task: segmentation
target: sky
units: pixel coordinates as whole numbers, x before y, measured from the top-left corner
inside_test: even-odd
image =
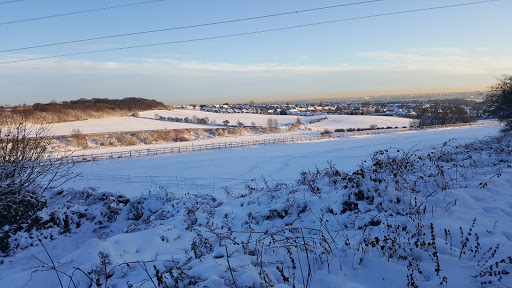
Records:
[[[354,97],[376,95],[433,93],[486,90],[500,75],[512,73],[512,38],[508,36],[512,21],[512,0],[504,0],[416,12],[396,13],[433,7],[471,3],[478,0],[383,0],[379,1],[347,0],[340,1],[272,0],[245,1],[223,0],[154,1],[144,0],[96,0],[80,1],[58,0],[0,0],[0,105],[32,104],[36,102],[64,101],[82,98],[111,98],[140,97],[156,99],[168,104],[235,103],[300,99]],[[27,47],[129,33],[205,24],[203,26],[20,50]],[[83,52],[91,53],[19,62],[15,61]],[[285,15],[217,24],[212,23],[279,14]],[[286,13],[330,6],[335,7],[295,13]],[[275,30],[262,33],[246,34],[265,30]],[[117,50],[92,53],[94,50]],[[97,10],[84,13],[73,13],[86,10]],[[147,46],[137,48],[123,49],[131,46]],[[46,17],[66,13],[71,15]],[[285,30],[280,28],[302,26]]]

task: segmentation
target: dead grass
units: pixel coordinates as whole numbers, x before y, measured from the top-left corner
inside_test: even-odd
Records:
[[[105,135],[107,136],[102,136],[97,139],[97,142],[99,146],[106,147],[111,147],[118,146],[119,143],[114,135]]]
[[[36,112],[32,112],[30,116],[25,118],[27,123],[34,124],[46,124],[67,122],[88,120],[91,119],[99,119],[108,118],[129,116],[133,111],[125,110],[101,111],[86,111],[70,110],[66,110],[59,113]],[[21,119],[24,115],[9,113],[9,117],[17,117]],[[0,125],[5,124],[3,120],[4,119],[0,119]]]
[[[291,131],[299,129],[304,127],[304,125],[302,123],[298,122],[295,122],[288,124],[287,129],[289,131]]]
[[[254,129],[239,127],[229,127],[227,128],[219,128],[210,130],[210,134],[215,137],[236,136],[243,135],[247,133],[254,133]]]
[[[132,146],[142,144],[153,144],[177,142],[186,142],[201,139],[205,139],[215,137],[220,137],[237,136],[249,134],[274,133],[275,129],[262,128],[234,127],[224,127],[226,128],[204,129],[172,129],[140,131],[106,133],[84,134],[77,129],[72,134],[65,136],[60,136],[55,138],[54,146],[60,149],[72,148],[73,149],[81,149],[93,147],[103,147]]]
[[[128,133],[121,133],[117,138],[118,143],[120,143],[122,147],[123,146],[130,146],[137,145],[138,143],[138,139],[132,135]]]
[[[78,147],[83,149],[88,147],[88,140],[86,136],[84,135],[80,129],[73,129],[70,136],[74,144]]]

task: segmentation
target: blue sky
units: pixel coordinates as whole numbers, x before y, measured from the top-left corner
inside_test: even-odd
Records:
[[[512,0],[502,0],[481,4],[341,22],[252,35],[47,59],[15,63],[0,64],[0,105],[70,100],[80,98],[104,98],[141,97],[158,99],[170,104],[261,101],[291,99],[378,95],[384,94],[483,90],[496,81],[493,77],[512,72],[512,38],[508,37],[512,21]],[[299,0],[217,1],[205,0],[175,1],[168,0],[139,5],[40,20],[0,25],[0,50],[141,31],[207,23],[365,1],[309,1]],[[471,2],[467,0],[423,1],[385,0],[362,4],[235,23],[92,41],[27,50],[0,52],[0,62],[5,62],[79,52],[234,34],[386,13]],[[24,0],[0,5],[0,23],[70,12],[141,2],[145,0],[115,1]]]

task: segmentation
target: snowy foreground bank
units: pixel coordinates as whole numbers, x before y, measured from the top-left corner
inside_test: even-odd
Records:
[[[171,187],[156,187],[144,195],[130,197],[89,188],[54,191],[48,197],[48,207],[41,215],[44,221],[39,230],[19,233],[11,238],[12,253],[0,260],[0,287],[312,287],[481,287],[512,287],[512,224],[512,143],[510,134],[459,144],[455,141],[447,141],[433,148],[421,147],[406,149],[381,146],[360,165],[346,169],[327,164],[301,172],[294,181],[277,181],[268,177],[245,183],[244,189],[232,189],[227,185],[218,190],[194,188],[190,191],[176,191]]]

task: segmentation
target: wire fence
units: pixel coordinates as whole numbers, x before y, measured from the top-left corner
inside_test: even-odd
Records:
[[[411,127],[403,128],[392,128],[345,132],[339,132],[325,135],[303,136],[285,137],[247,141],[227,142],[210,143],[194,145],[180,146],[160,148],[150,149],[139,149],[115,152],[97,153],[89,154],[73,155],[66,157],[66,161],[73,162],[83,162],[122,158],[140,157],[175,154],[194,151],[212,150],[252,146],[268,145],[272,144],[281,143],[311,142],[345,137],[391,133],[422,130],[427,129],[435,129],[455,127],[481,126],[481,123],[469,123],[465,124],[458,124],[431,126],[424,128]]]
[[[247,192],[270,187],[277,185],[292,185],[297,183],[297,179],[267,179],[262,177],[256,178],[246,179],[222,177],[194,177],[172,176],[144,176],[104,174],[81,174],[80,176],[71,180],[71,184],[80,184],[81,186],[102,187],[112,187],[111,190],[129,194],[158,192],[160,191],[178,193],[176,194],[194,193],[201,194],[199,193],[225,194],[234,198]]]
[[[250,191],[278,185],[292,185],[297,183],[297,179],[266,179],[262,177],[248,179],[221,177],[195,177],[173,176],[147,176],[104,174],[84,174],[70,181],[74,183],[89,186],[111,187],[119,192],[144,193],[150,193],[154,191],[167,191],[180,194],[185,193],[200,193],[225,194],[229,196],[236,197]],[[85,155],[75,155],[73,161],[78,162],[117,158],[147,156],[217,149],[222,149],[258,145],[265,145],[279,143],[317,141],[334,137],[347,137],[351,136],[388,133],[418,130],[422,130],[417,128],[394,128],[392,129],[384,129],[338,133],[331,136],[311,136],[289,137],[249,141],[229,142],[164,148],[158,149],[143,149],[119,152]],[[429,127],[429,129],[481,125],[473,123],[466,125],[448,125]]]

